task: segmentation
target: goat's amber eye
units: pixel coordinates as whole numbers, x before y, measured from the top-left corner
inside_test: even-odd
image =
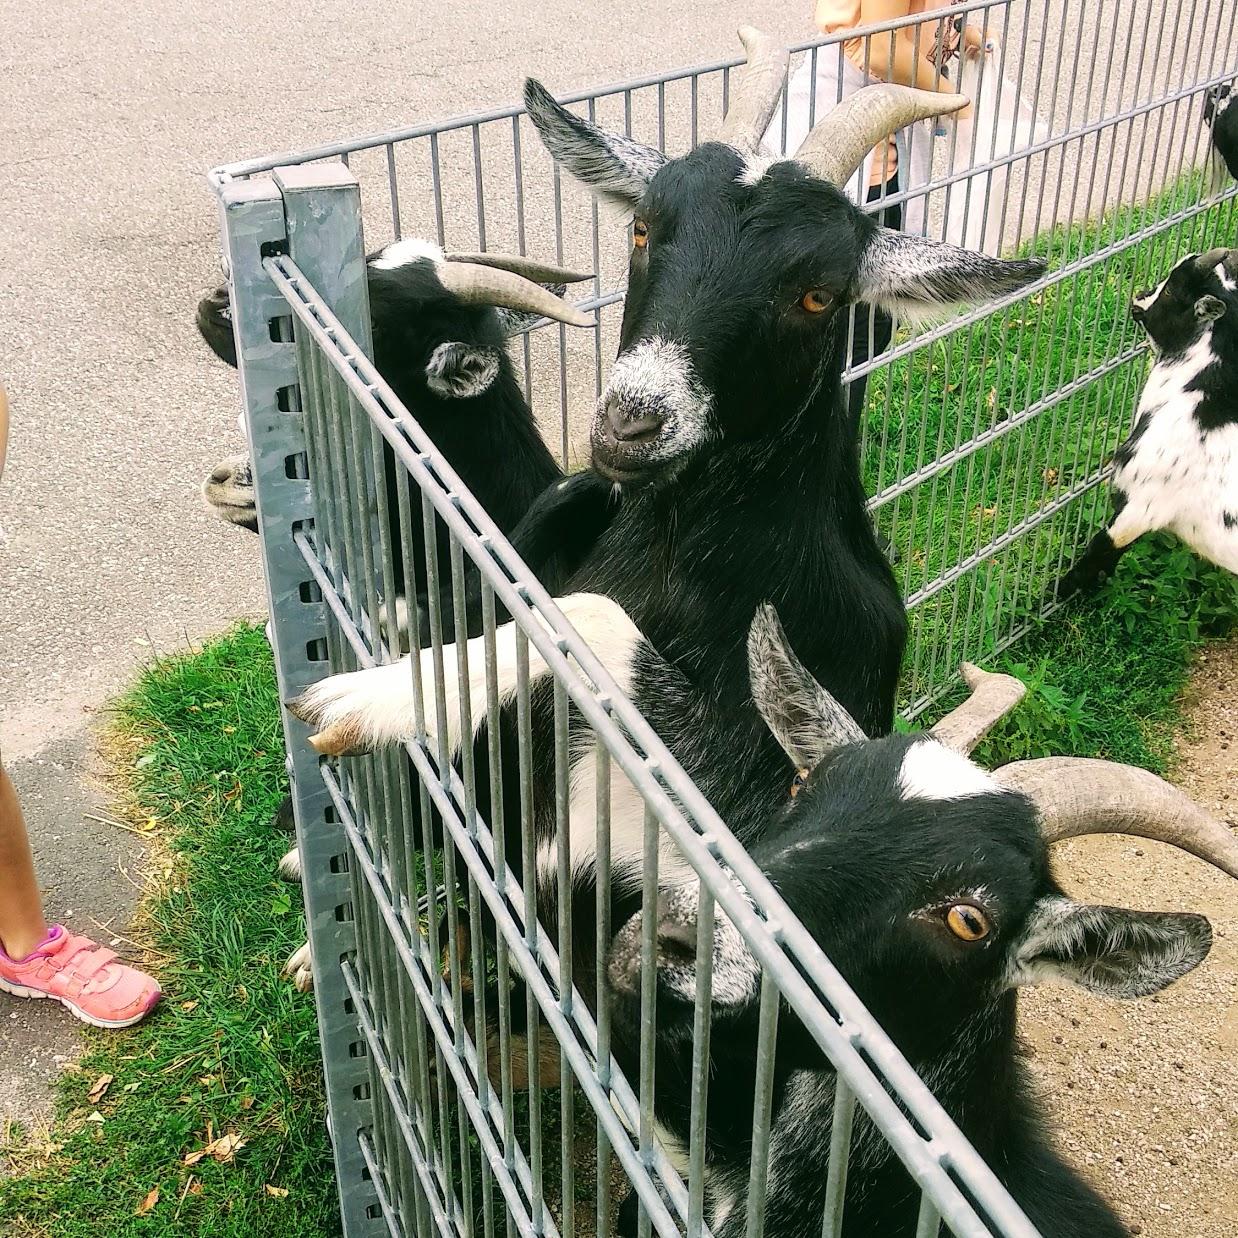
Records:
[[[793,780],[790,791],[790,795],[793,799],[798,795],[802,788],[806,785],[810,771],[807,769],[799,769]]]
[[[954,935],[963,941],[972,942],[981,940],[989,934],[991,928],[988,918],[972,904],[961,903],[950,906],[946,915],[947,926]]]
[[[831,305],[832,299],[829,293],[823,289],[810,289],[801,297],[800,304],[805,311],[811,314],[819,314],[825,312]]]
[[[633,243],[636,248],[643,249],[648,245],[649,233],[647,224],[640,220],[636,220],[633,224]]]

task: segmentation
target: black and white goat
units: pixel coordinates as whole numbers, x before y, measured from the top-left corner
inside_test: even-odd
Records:
[[[1231,85],[1219,84],[1210,89],[1204,97],[1204,118],[1210,128],[1212,145],[1216,155],[1233,178],[1238,178],[1238,98]]]
[[[965,755],[987,728],[1023,694],[1019,681],[964,668],[977,693],[930,733],[871,739],[795,657],[770,606],[758,610],[749,637],[750,677],[755,704],[784,753],[784,799],[750,849],[753,859],[1043,1235],[1059,1238],[1125,1238],[1127,1231],[1105,1203],[1053,1149],[1015,1051],[1017,988],[1028,983],[1061,982],[1120,999],[1155,993],[1200,964],[1211,947],[1211,927],[1201,915],[1079,904],[1065,894],[1050,870],[1049,846],[1055,839],[1102,832],[1137,834],[1175,844],[1238,876],[1238,839],[1173,787],[1145,771],[1086,759],[1031,759],[988,773]],[[706,1162],[706,1219],[718,1238],[735,1238],[746,1231],[762,969],[732,921],[720,909],[715,919]],[[835,1084],[833,1069],[803,1024],[784,1006],[776,1041],[765,1233],[770,1238],[803,1238],[821,1232]],[[689,1131],[699,885],[693,882],[662,894],[656,912],[656,1109],[661,1138],[673,1156],[685,1153]],[[920,1191],[873,1125],[859,1113],[851,1144],[842,1232],[849,1238],[879,1238],[914,1231]],[[615,997],[610,1025],[621,1064],[634,1069],[641,1041],[641,913],[616,934],[606,968]],[[635,1238],[633,1197],[621,1213],[620,1232]]]
[[[1156,289],[1133,298],[1131,313],[1149,335],[1156,359],[1142,391],[1132,432],[1115,453],[1111,490],[1114,519],[1093,540],[1057,586],[1060,597],[1093,587],[1114,571],[1121,554],[1143,534],[1162,529],[1172,531],[1201,556],[1233,572],[1238,572],[1238,250],[1217,249],[1182,259]]]
[[[528,113],[554,158],[601,196],[634,212],[633,247],[619,352],[591,427],[593,470],[621,486],[624,500],[563,588],[566,611],[734,832],[744,839],[760,826],[783,788],[782,754],[753,707],[747,687],[745,637],[757,604],[774,598],[810,670],[875,734],[890,730],[905,632],[903,604],[867,517],[855,436],[841,392],[848,304],[865,299],[900,312],[921,312],[1014,291],[1043,272],[1040,261],[1004,261],[882,229],[840,190],[875,141],[912,120],[955,109],[963,99],[893,86],[870,86],[827,115],[793,159],[773,161],[755,150],[780,94],[787,53],[747,28],[748,68],[734,85],[722,137],[676,159],[598,128],[562,108],[536,81],[525,84]],[[323,752],[350,751],[411,738],[414,713],[408,669],[398,664],[329,679],[311,688],[294,708],[318,729]],[[592,742],[584,737],[573,747],[571,844],[578,896],[592,906],[595,795]],[[616,779],[611,831],[616,908],[629,907],[640,886],[643,804],[626,780]],[[554,875],[552,784],[535,786],[540,881]],[[682,860],[668,854],[663,872],[668,883],[683,875]],[[577,964],[588,967],[593,939],[582,932]],[[648,639],[637,647],[628,636],[633,625]],[[471,699],[485,702],[484,682]]]
[[[512,532],[535,498],[563,476],[541,436],[504,346],[505,339],[544,315],[576,326],[592,326],[593,320],[560,299],[564,284],[592,277],[521,257],[501,254],[447,254],[432,242],[406,237],[368,258],[368,282],[375,366],[504,533]],[[257,516],[249,458],[240,455],[220,462],[203,484],[204,497],[221,518],[257,532]],[[237,365],[227,285],[201,301],[196,320],[205,342],[226,364]],[[417,592],[425,590],[420,505],[413,505],[413,553]],[[386,452],[387,485],[392,511],[396,508],[394,458]],[[403,589],[403,555],[393,556],[397,587]],[[447,554],[446,532],[440,530],[440,553]]]

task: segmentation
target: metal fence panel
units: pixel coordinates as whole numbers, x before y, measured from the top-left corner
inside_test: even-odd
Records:
[[[617,337],[628,243],[625,229],[555,170],[516,108],[217,169],[281,690],[286,700],[324,674],[396,660],[397,579],[412,579],[415,542],[425,555],[431,644],[409,663],[417,738],[402,751],[320,763],[293,717],[286,718],[330,1115],[346,1234],[611,1234],[617,1182],[633,1184],[640,1233],[704,1235],[713,920],[727,915],[763,967],[746,1233],[763,1232],[774,1049],[782,1017],[799,1018],[836,1070],[822,1234],[841,1234],[849,1154],[860,1127],[876,1126],[923,1192],[915,1234],[1032,1235],[1032,1227],[525,566],[370,363],[359,195],[370,248],[405,234],[432,237],[457,249],[528,249],[593,272],[594,331],[570,337],[560,325],[540,322],[516,346],[526,394],[566,466],[581,462],[582,433]],[[1127,425],[1145,356],[1124,316],[1124,299],[1184,254],[1233,231],[1235,187],[1214,191],[1201,176],[1203,92],[1238,75],[1235,31],[1222,6],[1106,0],[1095,6],[977,0],[958,9],[993,28],[1004,52],[975,83],[978,103],[1006,77],[1043,121],[1011,115],[1011,134],[974,132],[965,157],[939,143],[927,186],[875,202],[873,210],[923,199],[930,234],[986,221],[980,243],[1047,255],[1050,272],[1024,293],[895,338],[890,347],[846,376],[868,381],[861,437],[873,519],[891,544],[914,623],[902,701],[912,716],[949,688],[960,659],[980,659],[1013,642],[1045,608],[1043,592],[1099,515],[1106,458]],[[606,998],[605,953],[611,938],[611,818],[636,806],[644,825],[643,909],[657,905],[659,866],[683,863],[701,887],[688,1146],[672,1150],[654,1122],[656,1005],[652,986],[653,916],[646,913],[640,1050],[622,1072]],[[733,60],[574,96],[586,117],[676,152],[710,136],[725,109]],[[570,819],[580,737],[593,743],[598,895],[586,909],[574,901]],[[482,571],[484,631],[469,641],[463,613],[467,565]],[[534,764],[553,770],[551,801],[534,802]],[[810,62],[842,54],[838,37],[802,47]],[[554,853],[538,853],[538,813],[554,820]],[[451,751],[449,731],[468,736],[484,722],[487,742]],[[861,310],[851,332],[874,330]],[[410,596],[409,632],[422,621]]]

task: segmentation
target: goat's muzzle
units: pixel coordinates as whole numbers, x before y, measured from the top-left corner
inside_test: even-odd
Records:
[[[651,462],[645,458],[645,450],[657,440],[667,421],[664,413],[646,408],[629,409],[613,396],[606,401],[594,422],[592,437],[593,466],[605,476],[617,482],[631,482],[644,473]]]

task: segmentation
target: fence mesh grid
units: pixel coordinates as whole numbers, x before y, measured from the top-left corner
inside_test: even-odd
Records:
[[[1035,1232],[570,626],[370,364],[358,192],[370,251],[400,236],[430,237],[451,250],[509,249],[593,271],[591,332],[540,322],[514,346],[527,399],[567,469],[585,462],[587,425],[618,337],[629,230],[555,169],[518,109],[221,168],[212,178],[221,195],[281,682],[286,698],[324,674],[393,660],[398,580],[413,578],[413,546],[424,544],[430,643],[410,668],[418,738],[403,750],[319,765],[295,719],[287,723],[332,1124],[346,1233],[610,1234],[630,1182],[640,1234],[708,1233],[705,1199],[711,948],[715,904],[736,925],[763,966],[746,1232],[761,1232],[774,1051],[780,1018],[799,1018],[838,1072],[822,1233],[841,1233],[848,1150],[869,1123],[894,1147],[924,1192],[915,1234],[1030,1234]],[[980,660],[1015,640],[1046,608],[1046,589],[1103,514],[1105,461],[1129,424],[1146,357],[1125,310],[1131,294],[1158,281],[1178,257],[1233,236],[1235,188],[1211,177],[1202,112],[1206,91],[1238,76],[1238,39],[1224,5],[1107,0],[1099,5],[971,3],[956,10],[988,28],[993,46],[966,81],[980,120],[935,139],[927,186],[875,202],[874,211],[922,199],[926,233],[1048,258],[1048,273],[1025,292],[928,328],[900,329],[889,348],[845,375],[868,382],[859,430],[867,491],[914,621],[901,698],[911,716],[950,688],[961,659]],[[659,864],[685,863],[701,886],[689,1141],[674,1164],[655,1120],[653,917],[645,917],[639,1045],[616,1047],[606,999],[605,955],[611,936],[610,817],[634,796],[644,820],[643,905],[657,902]],[[580,114],[675,154],[712,135],[725,111],[734,60],[574,97]],[[574,959],[568,818],[580,726],[595,736],[598,880],[593,950]],[[471,641],[464,613],[466,562],[481,567],[484,627]],[[536,814],[555,820],[556,854],[536,853]],[[810,70],[842,50],[837,37],[801,49]],[[534,804],[534,764],[553,767],[551,802]],[[488,747],[450,744],[485,720]],[[501,741],[501,702],[514,703],[510,751]],[[394,487],[384,483],[384,452],[398,460]],[[852,335],[874,330],[867,312],[857,312]],[[553,725],[533,734],[538,709]]]

